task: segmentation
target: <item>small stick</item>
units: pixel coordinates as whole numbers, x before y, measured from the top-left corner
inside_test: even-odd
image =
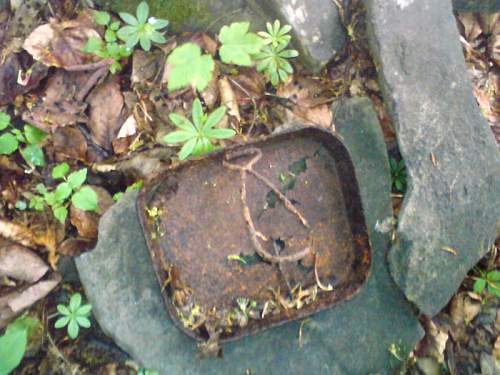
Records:
[[[83,71],[96,70],[103,67],[107,67],[113,63],[113,59],[106,59],[95,63],[84,64],[71,66],[63,68],[67,71]]]

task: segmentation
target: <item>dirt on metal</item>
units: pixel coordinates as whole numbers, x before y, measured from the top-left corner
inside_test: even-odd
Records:
[[[238,338],[286,322],[303,318],[352,297],[362,286],[369,274],[371,251],[356,179],[349,153],[339,138],[330,132],[314,128],[300,128],[253,143],[234,147],[206,157],[172,166],[156,181],[144,189],[138,202],[144,231],[169,313],[178,327],[190,336],[202,342],[206,351],[215,354],[218,350],[218,343]]]

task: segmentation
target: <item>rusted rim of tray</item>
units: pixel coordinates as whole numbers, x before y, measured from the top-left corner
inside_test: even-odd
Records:
[[[272,321],[262,326],[233,335],[221,338],[220,343],[230,342],[275,327],[291,322],[303,319],[313,314],[326,310],[351,299],[360,292],[370,274],[371,264],[371,245],[365,220],[363,207],[351,155],[341,138],[336,134],[328,130],[309,126],[294,125],[287,130],[264,137],[252,142],[239,145],[234,145],[211,153],[198,158],[172,164],[166,168],[164,172],[142,189],[136,201],[137,210],[145,239],[151,255],[154,270],[160,287],[161,287],[167,274],[160,265],[161,249],[157,246],[157,241],[152,239],[148,232],[148,223],[149,219],[144,209],[154,196],[157,184],[172,172],[192,165],[206,159],[210,159],[234,150],[258,145],[277,137],[281,137],[307,131],[322,133],[329,137],[341,147],[350,165],[350,171],[343,171],[352,175],[350,177],[352,184],[349,188],[357,196],[356,219],[352,228],[353,235],[357,233],[356,249],[361,252],[356,259],[360,271],[356,285],[351,284],[347,293],[340,299],[327,306],[318,306],[312,311],[298,310],[297,314],[293,319],[283,318],[277,321]],[[206,340],[183,325],[178,318],[176,308],[167,292],[161,290],[163,298],[173,324],[185,334],[199,342],[203,342]]]

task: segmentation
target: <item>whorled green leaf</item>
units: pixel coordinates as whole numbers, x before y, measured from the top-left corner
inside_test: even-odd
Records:
[[[89,315],[90,311],[92,310],[92,306],[89,304],[84,304],[86,305],[82,305],[77,311],[77,315],[81,316],[85,316]]]
[[[139,24],[137,23],[139,23],[136,17],[131,14],[124,12],[120,12],[119,15],[120,17],[126,24],[134,26]]]
[[[219,39],[222,45],[219,51],[220,56],[222,61],[227,64],[233,64],[241,66],[252,66],[252,55],[258,54],[263,45],[262,39],[256,34],[248,31],[250,26],[249,22],[235,22],[228,26],[223,26],[220,31],[219,35]]]
[[[142,24],[146,23],[149,13],[149,7],[146,1],[142,1],[138,6],[136,12],[136,17],[138,21],[138,23]]]
[[[77,321],[75,320],[77,319],[70,319],[69,323],[67,327],[68,336],[73,339],[75,339],[78,337],[79,331],[79,326]]]
[[[80,293],[75,293],[70,297],[69,310],[72,312],[76,312],[81,305],[82,299],[82,297]]]
[[[177,144],[185,142],[194,137],[196,137],[196,134],[184,130],[180,130],[178,131],[174,131],[166,135],[163,139],[164,142],[168,144]]]
[[[210,138],[217,139],[228,139],[233,137],[237,134],[234,130],[230,129],[208,129],[205,134]]]
[[[71,199],[72,203],[75,207],[84,211],[95,211],[99,208],[98,203],[98,197],[95,191],[91,187],[87,186],[83,186],[81,189],[74,193]]]
[[[192,138],[184,144],[179,153],[178,156],[180,160],[184,160],[188,158],[193,152],[194,151],[198,141],[197,138]]]
[[[86,328],[88,328],[91,326],[91,322],[90,321],[87,317],[82,316],[78,316],[77,315],[76,320],[79,326]]]
[[[170,92],[191,86],[195,88],[200,92],[205,89],[212,78],[212,73],[215,66],[212,56],[207,54],[202,55],[200,47],[193,43],[187,43],[174,49],[167,59],[167,63],[170,69],[170,73],[168,79],[168,89]]]
[[[68,316],[65,316],[58,318],[54,325],[55,328],[58,329],[65,327],[69,322],[70,321],[70,317]]]
[[[203,108],[201,102],[198,98],[196,98],[193,103],[192,110],[192,118],[194,125],[197,129],[201,129],[204,121],[204,115]]]
[[[198,133],[196,128],[188,119],[183,116],[179,115],[175,113],[170,113],[169,118],[172,122],[176,126],[181,129],[189,132],[193,132],[194,134]]]
[[[207,119],[203,127],[204,131],[212,128],[216,126],[223,118],[226,112],[226,107],[222,106],[217,109],[210,114]]]
[[[5,134],[0,135],[0,155],[9,155],[13,153],[18,149],[19,143],[17,139],[13,134],[9,133],[5,133]]]

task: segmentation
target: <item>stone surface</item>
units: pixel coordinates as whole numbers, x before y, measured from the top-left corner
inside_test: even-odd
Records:
[[[343,48],[346,42],[346,35],[340,21],[337,8],[332,0],[203,0],[148,0],[151,14],[159,18],[164,18],[170,21],[169,31],[179,32],[192,31],[206,31],[216,35],[222,26],[237,21],[249,21],[254,31],[265,30],[266,21],[273,22],[275,18],[280,18],[283,24],[289,23],[293,28],[294,46],[301,53],[300,58],[305,65],[314,72],[318,71]],[[133,0],[125,2],[117,0],[96,0],[96,4],[116,12],[124,11],[135,14],[136,7],[143,0]]]
[[[373,55],[376,61],[385,101],[395,123],[400,150],[406,162],[408,174],[408,189],[399,218],[397,242],[391,251],[389,259],[393,276],[408,298],[425,314],[434,315],[444,307],[475,263],[485,254],[494,239],[500,213],[498,206],[500,199],[500,155],[488,125],[481,115],[473,95],[465,64],[450,1],[420,0],[367,0],[370,38]],[[443,246],[454,249],[456,254],[443,250]],[[436,164],[431,160],[435,156]]]
[[[487,12],[491,13],[500,12],[500,0],[453,0],[453,7],[455,11],[460,12]]]
[[[103,330],[115,340],[118,345],[145,366],[159,370],[162,374],[205,375],[244,374],[247,368],[253,374],[280,375],[325,374],[343,375],[376,373],[389,374],[394,363],[388,348],[393,344],[408,352],[422,335],[422,331],[409,305],[391,279],[386,262],[390,234],[377,231],[373,228],[392,218],[390,195],[390,177],[385,146],[375,113],[368,99],[354,99],[335,109],[337,130],[351,151],[360,185],[373,250],[373,264],[370,277],[356,297],[329,310],[313,315],[304,327],[302,345],[298,342],[299,322],[291,323],[224,345],[224,358],[200,359],[194,342],[173,326],[164,307],[137,216],[134,201],[137,193],[128,194],[101,218],[99,241],[94,250],[79,257],[76,262],[87,297],[93,305],[93,312]]]
[[[257,2],[265,9],[269,9],[271,13],[275,13],[283,22],[292,26],[293,30],[293,39],[295,47],[299,50],[302,60],[312,71],[317,72],[329,62],[336,54],[342,50],[346,42],[346,34],[339,17],[338,9],[333,0],[251,0]]]

